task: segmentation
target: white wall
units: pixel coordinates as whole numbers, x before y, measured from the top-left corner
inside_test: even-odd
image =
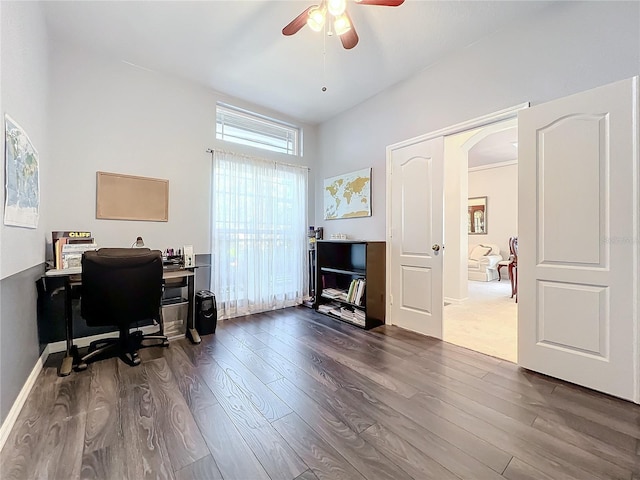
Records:
[[[140,234],[148,247],[163,249],[193,243],[195,253],[209,253],[211,155],[206,153],[207,148],[222,148],[304,165],[313,165],[315,158],[316,128],[304,125],[304,157],[298,158],[239,147],[215,140],[215,104],[221,100],[296,123],[296,121],[206,89],[195,84],[120,62],[97,56],[77,46],[57,41],[52,49],[51,106],[51,151],[57,174],[48,230],[90,230],[100,246],[129,246]],[[169,222],[154,222],[105,220],[95,218],[96,171],[102,171],[169,179]]]
[[[5,147],[4,118],[2,118],[0,183],[3,193],[0,197],[0,422],[4,422],[25,381],[34,367],[40,354],[37,333],[37,307],[35,282],[44,270],[46,224],[51,192],[48,182],[52,181],[51,157],[49,153],[47,112],[48,96],[48,68],[46,31],[41,5],[34,2],[16,2],[0,1],[0,111],[3,117],[6,112],[25,129],[39,154],[40,196],[41,201],[39,227],[35,229],[3,226],[5,173],[4,158]]]
[[[491,168],[470,170],[468,177],[468,191],[469,197],[487,196],[487,235],[468,235],[469,244],[486,243],[496,244],[500,247],[503,258],[507,259],[509,255],[508,239],[512,236],[517,236],[518,216],[518,173],[517,164],[499,166]]]
[[[2,5],[0,105],[2,114],[1,151],[2,163],[0,177],[3,194],[0,203],[0,279],[4,278],[44,262],[45,255],[44,240],[46,232],[46,217],[50,204],[51,158],[49,154],[47,110],[48,102],[48,70],[46,29],[41,5],[35,2],[17,2],[3,1]],[[4,225],[4,197],[5,173],[4,158],[5,152],[4,116],[5,112],[24,129],[39,154],[40,198],[40,220],[37,229],[31,229]]]
[[[385,240],[385,146],[529,101],[534,105],[638,74],[640,69],[640,2],[598,2],[556,2],[549,8],[443,59],[438,63],[346,112],[322,124],[320,130],[320,150],[322,165],[316,177],[317,204],[315,224],[325,226],[327,236],[340,231],[359,239]],[[322,221],[322,178],[366,167],[373,167],[372,192],[373,216],[368,218]]]
[[[444,137],[444,243],[445,247],[443,261],[443,290],[445,301],[453,303],[460,303],[468,298],[468,268],[467,219],[466,215],[468,202],[468,158],[469,148],[462,147],[482,129],[477,128]]]

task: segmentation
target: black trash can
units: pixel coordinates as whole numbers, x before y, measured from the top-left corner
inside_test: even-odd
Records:
[[[217,322],[217,309],[215,296],[212,292],[205,290],[201,290],[196,293],[195,298],[195,306],[196,310],[195,327],[197,331],[200,335],[205,335],[215,333]]]

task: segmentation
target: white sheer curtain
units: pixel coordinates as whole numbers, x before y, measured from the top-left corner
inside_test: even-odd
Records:
[[[307,203],[308,171],[306,167],[289,166],[258,158],[214,150],[212,176],[212,266],[211,289],[216,295],[219,318],[227,318],[299,304],[308,293],[307,268]]]

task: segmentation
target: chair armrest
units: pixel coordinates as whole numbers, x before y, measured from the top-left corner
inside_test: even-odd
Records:
[[[478,262],[479,264],[488,268],[495,268],[499,261],[503,260],[503,259],[501,255],[488,255],[480,258]]]

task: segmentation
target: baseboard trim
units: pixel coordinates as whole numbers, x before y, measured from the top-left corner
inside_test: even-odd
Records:
[[[40,356],[26,381],[14,402],[12,407],[0,428],[0,451],[2,450],[9,435],[38,377],[49,355],[49,346],[47,345]]]
[[[468,297],[461,299],[454,298],[444,297],[444,302],[451,304],[455,304],[457,305],[465,303],[468,299]]]

